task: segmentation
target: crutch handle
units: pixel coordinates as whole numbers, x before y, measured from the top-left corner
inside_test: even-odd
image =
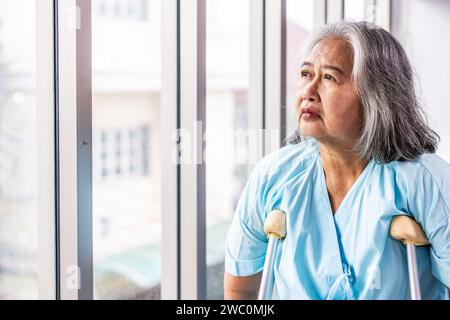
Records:
[[[400,216],[395,216],[392,220],[390,228],[390,233],[391,237],[402,242],[404,244],[412,244],[415,246],[419,246],[428,245],[429,242],[422,228],[416,221],[409,217],[405,215],[398,215]]]
[[[264,226],[264,231],[269,239],[272,237],[278,239],[283,239],[286,235],[286,217],[284,212],[280,210],[276,209],[277,210],[272,210],[268,215],[265,221]]]
[[[268,215],[264,224],[264,231],[269,239],[263,271],[258,296],[258,300],[270,300],[272,297],[274,285],[274,276],[273,271],[274,265],[274,261],[279,244],[286,235],[286,220],[285,213],[280,210],[273,210]]]

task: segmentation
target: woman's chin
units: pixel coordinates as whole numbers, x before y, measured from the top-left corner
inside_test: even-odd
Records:
[[[306,124],[300,123],[299,127],[298,128],[303,135],[308,136],[315,138],[316,136],[320,136],[320,132],[318,132],[317,128],[313,128],[313,126]]]

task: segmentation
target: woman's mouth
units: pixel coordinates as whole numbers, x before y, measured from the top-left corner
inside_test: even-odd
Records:
[[[315,113],[309,112],[303,112],[301,116],[302,119],[307,120],[314,120],[318,119],[318,117]]]
[[[316,120],[320,118],[316,111],[313,107],[309,106],[305,107],[301,107],[299,111],[300,111],[300,116],[299,120],[303,119],[303,120],[307,121],[311,121]]]

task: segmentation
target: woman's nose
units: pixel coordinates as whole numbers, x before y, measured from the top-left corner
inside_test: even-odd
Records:
[[[314,80],[313,82],[311,82],[304,87],[302,92],[301,95],[302,100],[306,100],[312,102],[319,102],[320,98],[320,97],[317,90],[317,85]]]

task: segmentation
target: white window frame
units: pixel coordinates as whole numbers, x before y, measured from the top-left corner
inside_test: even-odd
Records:
[[[36,9],[36,107],[40,112],[36,112],[37,132],[37,184],[38,246],[38,298],[42,300],[56,300],[57,276],[56,261],[56,238],[55,227],[56,223],[55,212],[55,192],[51,192],[56,188],[55,177],[55,118],[54,81],[55,77],[54,58],[54,0],[43,0],[35,3]]]
[[[367,15],[370,8],[373,8],[374,20],[373,22],[378,26],[383,28],[388,31],[390,31],[391,25],[391,0],[360,0],[365,2],[364,7]],[[344,16],[345,5],[346,0],[339,0],[344,2],[342,7],[343,9],[342,15]],[[326,0],[329,1],[338,1],[336,0]]]
[[[389,31],[391,30],[391,0],[376,0],[376,12],[375,23],[386,30]]]
[[[327,0],[315,0],[314,3],[314,9],[313,7],[314,13],[314,28],[313,32],[316,31],[324,26],[327,22],[327,17],[329,13],[328,11],[327,13]]]
[[[181,136],[180,191],[180,206],[181,210],[180,217],[180,299],[206,299],[206,192],[205,188],[206,174],[203,153],[205,149],[203,138],[206,126],[206,21],[206,0],[181,0],[180,5],[180,101],[180,126],[186,134]]]
[[[327,24],[341,21],[344,17],[344,0],[327,0],[326,7],[326,20]]]
[[[180,9],[179,0],[162,0],[162,37],[162,65],[161,122],[166,125],[161,126],[161,155],[162,171],[165,175],[161,185],[162,195],[162,206],[161,281],[161,299],[168,300],[180,299],[180,239],[179,234],[180,212],[179,200],[180,196],[179,180],[180,176],[179,155],[180,148],[177,130],[180,126],[179,109],[180,88],[179,83],[180,72],[179,49],[179,15]]]
[[[264,90],[265,100],[264,106],[265,110],[264,115],[264,153],[268,154],[280,148],[285,137],[286,109],[286,56],[285,52],[286,44],[286,0],[263,0],[265,13],[264,30],[264,52],[265,58],[264,69],[265,67],[264,76],[265,86]]]
[[[206,0],[163,0],[162,5],[162,74],[161,121],[165,124],[162,128],[162,168],[165,177],[162,186],[162,262],[161,299],[206,299],[206,221],[205,184],[206,174],[203,159],[204,142],[203,137],[206,125]]]
[[[59,146],[59,196],[60,202],[59,223],[56,227],[59,231],[59,259],[60,279],[59,298],[65,300],[89,300],[93,298],[93,283],[92,200],[92,112],[91,45],[91,0],[58,0],[57,48],[58,92],[57,114],[59,119],[58,125]]]
[[[249,104],[248,127],[250,131],[249,138],[249,158],[251,161],[248,165],[248,172],[251,172],[256,162],[260,160],[264,155],[264,137],[263,133],[264,123],[264,104],[265,100],[264,93],[265,84],[264,69],[264,49],[265,45],[264,26],[265,11],[264,0],[250,0],[249,21],[249,57],[251,57],[249,60]]]

